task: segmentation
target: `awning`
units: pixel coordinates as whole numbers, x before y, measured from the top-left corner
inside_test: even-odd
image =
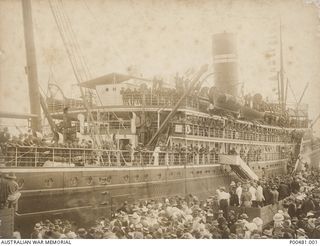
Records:
[[[131,79],[136,79],[144,81],[150,81],[150,80],[133,76],[125,74],[115,73],[111,73],[97,78],[80,83],[80,87],[81,86],[86,88],[95,89],[95,87],[99,85],[114,84],[123,83],[121,82],[127,81]]]

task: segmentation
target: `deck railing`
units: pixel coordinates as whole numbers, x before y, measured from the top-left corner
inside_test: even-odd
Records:
[[[95,149],[73,148],[45,147],[36,147],[24,146],[22,147],[7,147],[0,155],[0,162],[2,166],[13,167],[50,167],[54,166],[59,167],[64,167],[82,166],[86,167],[105,166],[152,166],[165,165],[169,166],[180,165],[207,165],[218,163],[218,156],[216,153],[215,155],[180,152],[170,151],[165,151],[131,150],[117,150]]]
[[[174,130],[176,125],[178,125],[181,127],[181,131],[179,133],[175,132],[175,134],[180,134],[188,136],[198,136],[215,138],[219,138],[239,140],[253,141],[262,142],[279,142],[294,143],[294,139],[288,134],[282,134],[258,133],[251,131],[238,131],[220,128],[210,127],[204,127],[196,124],[176,123],[172,123]]]
[[[44,147],[29,147],[31,146],[15,147],[11,146],[1,151],[0,158],[0,162],[2,166],[11,167],[85,167],[108,166],[112,167],[133,166],[173,166],[196,165],[211,165],[220,163],[220,154],[214,151],[202,151],[182,150],[178,151],[170,150],[159,150],[157,147],[155,151],[141,150],[116,150],[96,149],[74,148]],[[284,159],[288,157],[288,153],[268,153],[254,154],[249,153],[239,156],[246,162],[276,161]]]

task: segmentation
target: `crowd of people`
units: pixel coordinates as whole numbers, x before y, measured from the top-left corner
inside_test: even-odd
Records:
[[[88,229],[69,221],[61,219],[41,221],[35,224],[30,238],[43,238],[116,239],[244,239],[295,239],[320,238],[320,174],[308,171],[297,175],[263,179],[259,181],[243,182],[232,182],[228,188],[220,187],[214,195],[202,200],[190,194],[185,197],[176,196],[157,200],[143,200],[132,203],[124,202],[117,210],[113,212],[111,218],[102,217],[97,219]],[[262,207],[269,205],[276,209],[274,214],[270,221],[264,221],[259,217],[251,218],[250,207]]]
[[[124,88],[119,92],[122,96],[124,105],[136,106],[147,105],[160,105],[173,106],[177,103],[179,99],[189,87],[190,81],[189,79],[177,76],[175,78],[175,87],[164,87],[164,81],[160,78],[154,78],[152,85],[148,87],[147,84],[143,84],[138,88]],[[192,96],[197,92],[193,91],[188,97],[186,105],[192,107],[197,108],[198,104],[197,100]]]
[[[16,135],[10,134],[8,127],[5,127],[0,130],[0,146],[3,151],[8,147],[47,147],[70,148],[92,148],[93,144],[91,139],[81,139],[74,137],[73,141],[63,141],[63,137],[61,135],[60,139],[56,139],[51,133],[46,136],[38,132],[35,132],[30,129],[27,132],[23,133],[22,132]]]
[[[245,140],[253,141],[274,142],[295,142],[302,138],[302,133],[294,130],[288,130],[280,128],[265,127],[257,124],[253,124],[246,122],[237,121],[229,119],[217,118],[201,117],[189,115],[185,117],[181,116],[177,116],[172,122],[172,128],[176,130],[176,125],[184,125],[180,133],[191,135],[208,137],[223,138]]]
[[[202,165],[219,163],[219,155],[224,154],[239,155],[247,163],[251,162],[277,160],[289,158],[295,152],[291,149],[285,148],[277,148],[273,146],[257,145],[256,146],[239,144],[227,144],[226,146],[219,143],[200,142],[198,143],[177,143],[168,146],[160,142],[156,148],[146,148],[141,142],[135,147],[130,143],[124,145],[120,145],[120,151],[116,152],[117,146],[114,142],[112,147],[110,142],[103,143],[103,150],[100,154],[103,161],[99,164],[113,166],[130,164],[134,165],[186,165],[190,164],[197,165]],[[42,166],[47,161],[53,161],[67,163],[83,166],[85,162],[88,165],[93,165],[98,162],[98,156],[95,151],[92,151],[92,141],[88,141],[84,140],[80,142],[76,141],[74,144],[70,143],[53,144],[35,135],[29,134],[25,135],[21,134],[18,139],[11,137],[1,142],[1,156],[4,160],[7,166]],[[54,151],[50,147],[54,147]]]

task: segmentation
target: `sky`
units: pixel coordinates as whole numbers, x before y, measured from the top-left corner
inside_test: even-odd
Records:
[[[82,57],[87,69],[78,71],[82,79],[93,78],[112,72],[127,72],[130,66],[148,79],[159,75],[169,82],[177,72],[181,75],[191,68],[196,70],[206,63],[212,71],[212,35],[221,32],[231,32],[236,34],[239,70],[239,83],[243,83],[245,93],[259,93],[271,100],[278,99],[273,89],[277,88],[277,81],[271,79],[279,68],[279,27],[281,22],[282,32],[285,76],[289,81],[296,98],[299,98],[306,84],[310,83],[302,102],[309,105],[310,118],[315,118],[320,112],[320,9],[310,0],[260,0],[174,0],[62,0],[32,0],[32,7],[39,82],[45,94],[49,83],[57,83],[68,97],[80,95],[77,83],[65,47],[54,19],[52,11],[57,14],[64,13],[69,22],[64,21],[65,35],[73,35],[72,42],[68,42],[67,47]],[[5,111],[22,112],[29,112],[27,78],[25,71],[25,54],[21,4],[21,0],[0,0],[0,109]],[[288,102],[296,101],[290,89],[288,93]],[[214,86],[214,81],[209,81],[210,86]],[[320,122],[316,128],[320,129]]]

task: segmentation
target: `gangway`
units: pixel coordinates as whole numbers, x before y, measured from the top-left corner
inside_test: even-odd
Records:
[[[239,155],[225,155],[221,154],[220,157],[220,164],[225,165],[230,165],[231,168],[240,178],[245,179],[256,180],[260,179],[258,177],[251,169],[241,158]]]

